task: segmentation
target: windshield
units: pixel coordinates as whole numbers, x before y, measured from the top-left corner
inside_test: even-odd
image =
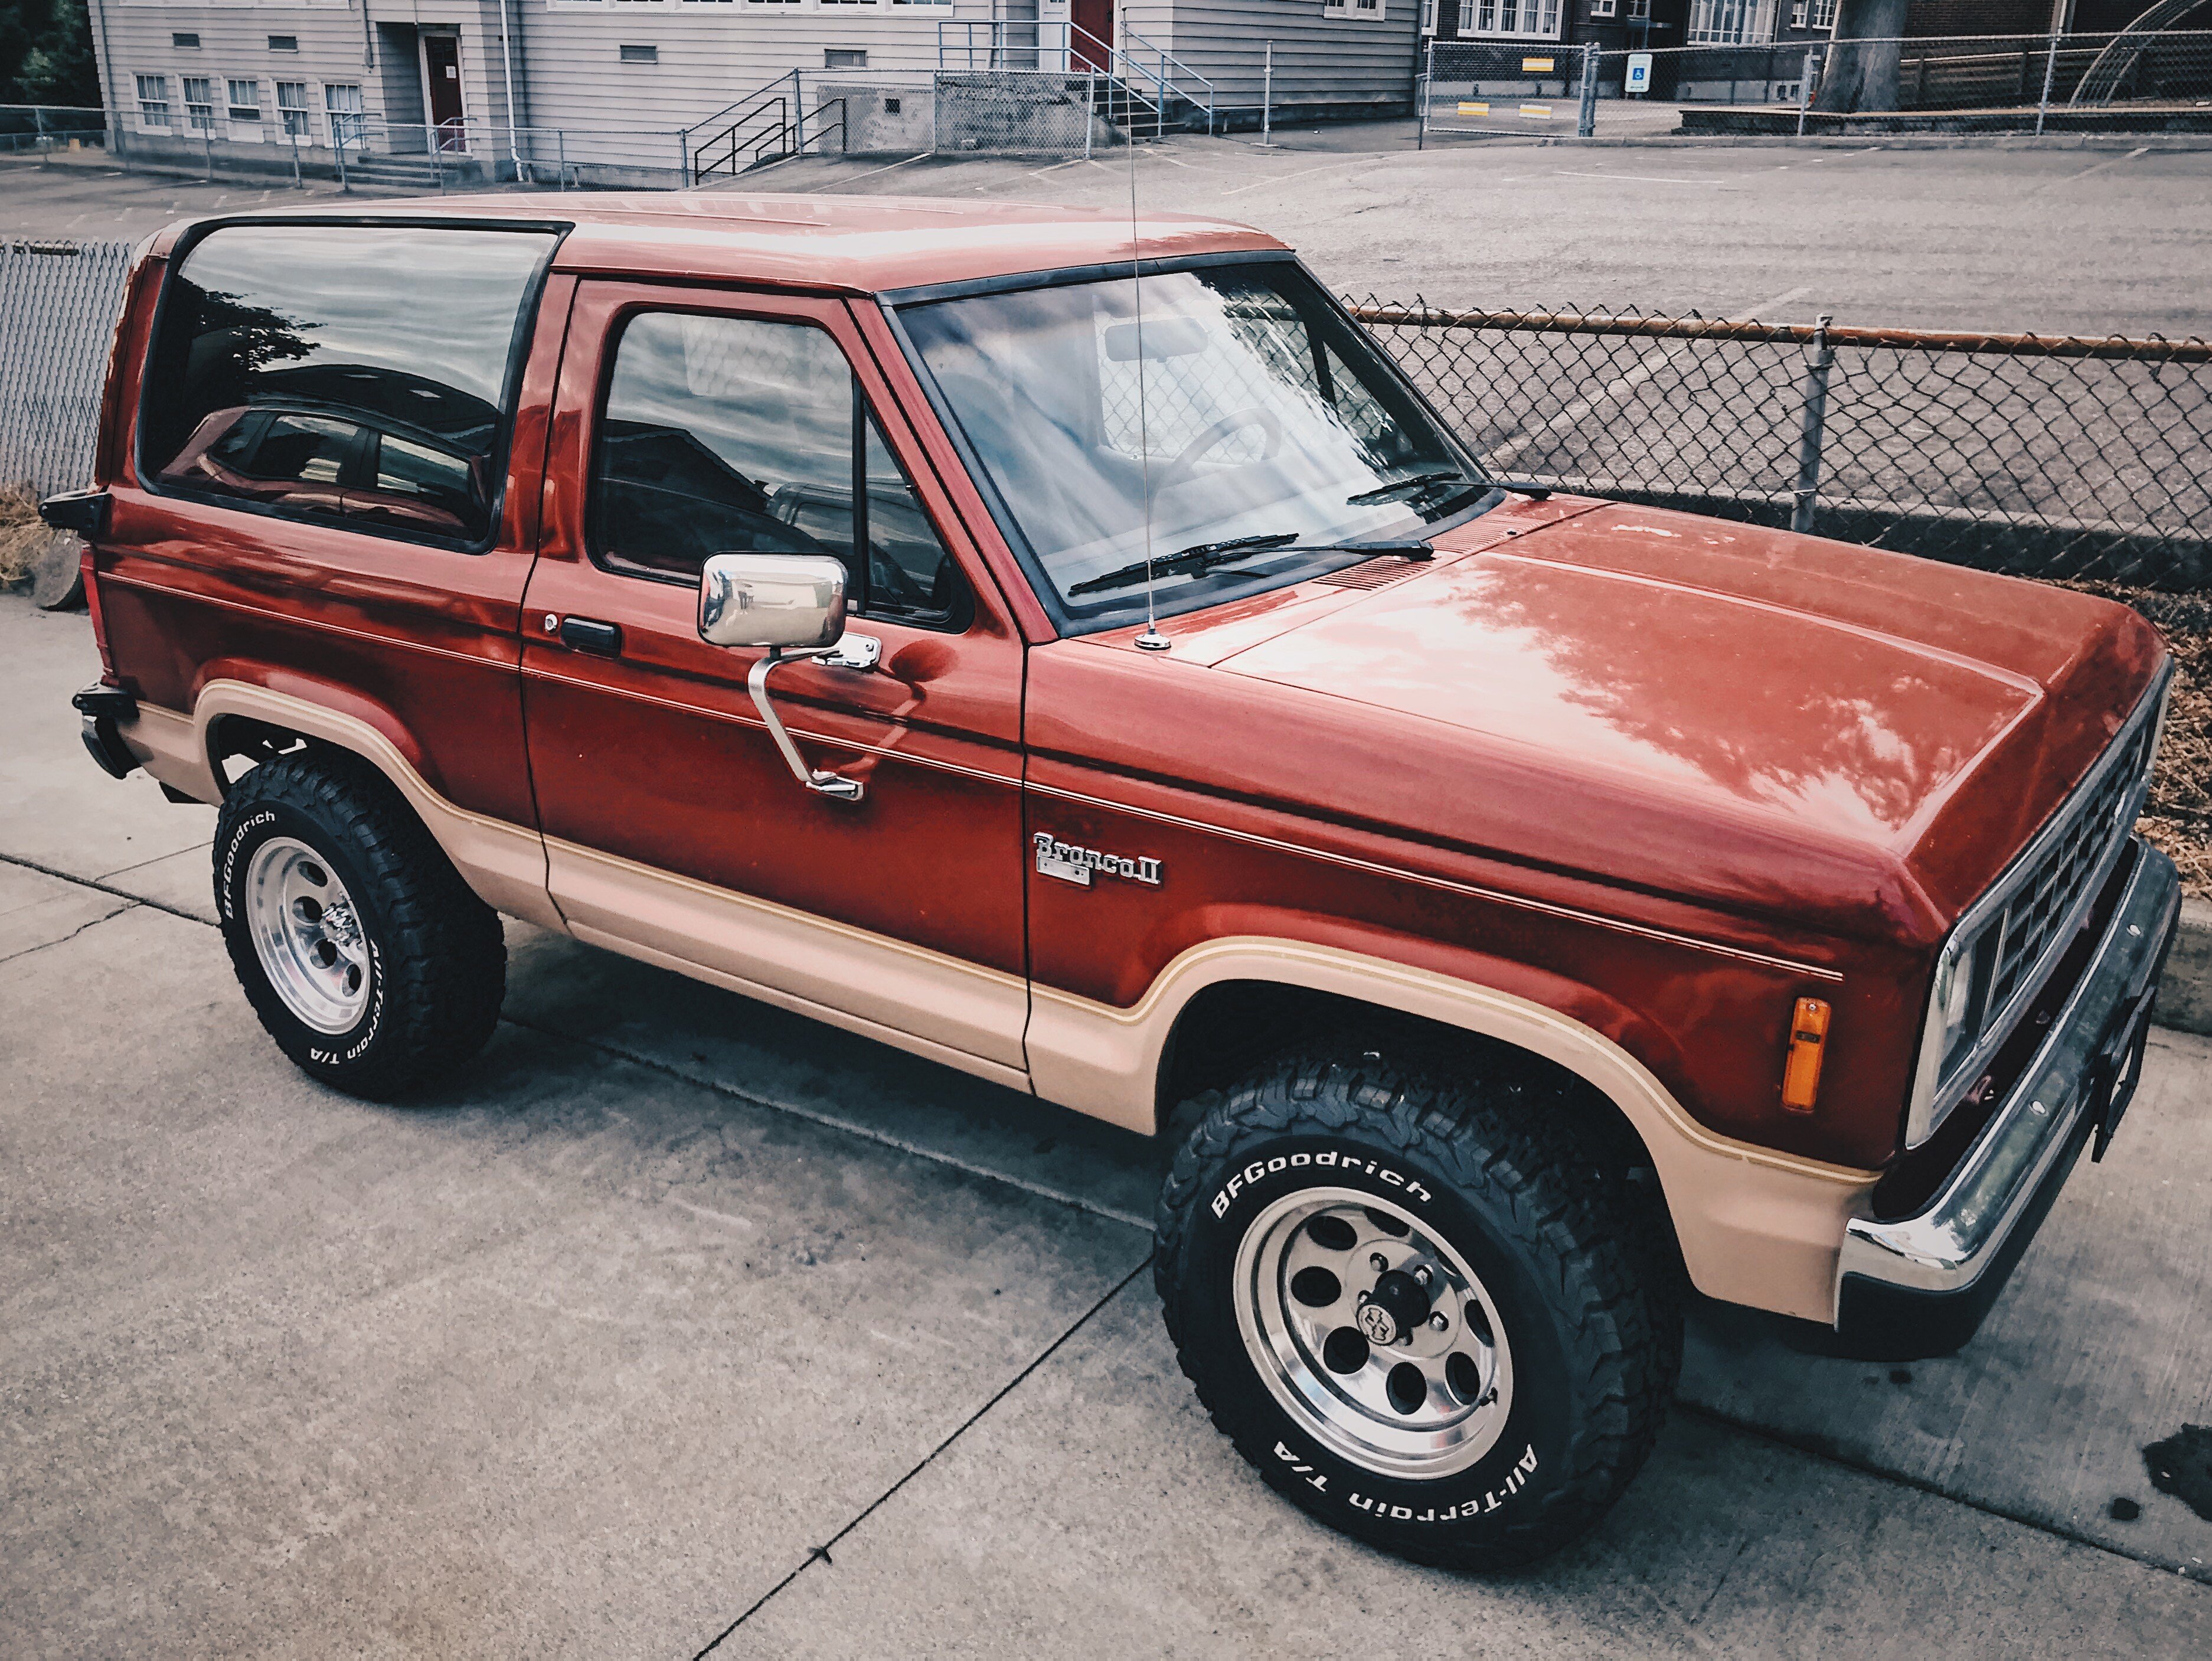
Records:
[[[1158,608],[1163,616],[1325,574],[1370,556],[1343,543],[1407,542],[1494,500],[1475,463],[1426,411],[1395,369],[1292,261],[1247,262],[1145,276],[1140,331],[1135,281],[1125,277],[930,302],[902,308],[899,317],[1018,529],[1031,564],[1070,633],[1123,624],[1145,616],[1143,563],[1152,555]]]

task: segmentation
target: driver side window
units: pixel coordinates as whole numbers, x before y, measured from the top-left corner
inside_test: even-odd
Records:
[[[877,427],[840,348],[828,333],[809,324],[675,313],[646,313],[629,319],[618,340],[595,446],[591,493],[591,546],[597,563],[617,573],[695,582],[708,557],[724,551],[826,553],[843,560],[848,571],[850,608],[858,614],[940,626],[956,623],[965,597],[956,567]]]

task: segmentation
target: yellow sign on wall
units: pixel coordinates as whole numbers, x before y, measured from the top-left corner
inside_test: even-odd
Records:
[[[1523,74],[1552,73],[1555,67],[1555,59],[1551,57],[1524,57],[1522,66]]]
[[[1524,103],[1519,106],[1518,113],[1524,118],[1549,119],[1553,113],[1553,106],[1547,104]]]
[[[1457,104],[1457,113],[1462,115],[1486,115],[1489,113],[1491,107],[1488,102],[1462,100]]]

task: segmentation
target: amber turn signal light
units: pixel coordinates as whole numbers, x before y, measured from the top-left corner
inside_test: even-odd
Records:
[[[1831,1013],[1830,1006],[1821,999],[1801,998],[1796,1001],[1781,1093],[1784,1110],[1807,1115],[1814,1110]]]

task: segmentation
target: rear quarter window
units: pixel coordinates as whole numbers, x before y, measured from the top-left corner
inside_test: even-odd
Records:
[[[541,277],[557,239],[550,231],[335,225],[245,225],[219,228],[192,244],[167,282],[142,410],[140,462],[144,482],[160,491],[462,549],[486,546],[492,534],[521,350]]]

